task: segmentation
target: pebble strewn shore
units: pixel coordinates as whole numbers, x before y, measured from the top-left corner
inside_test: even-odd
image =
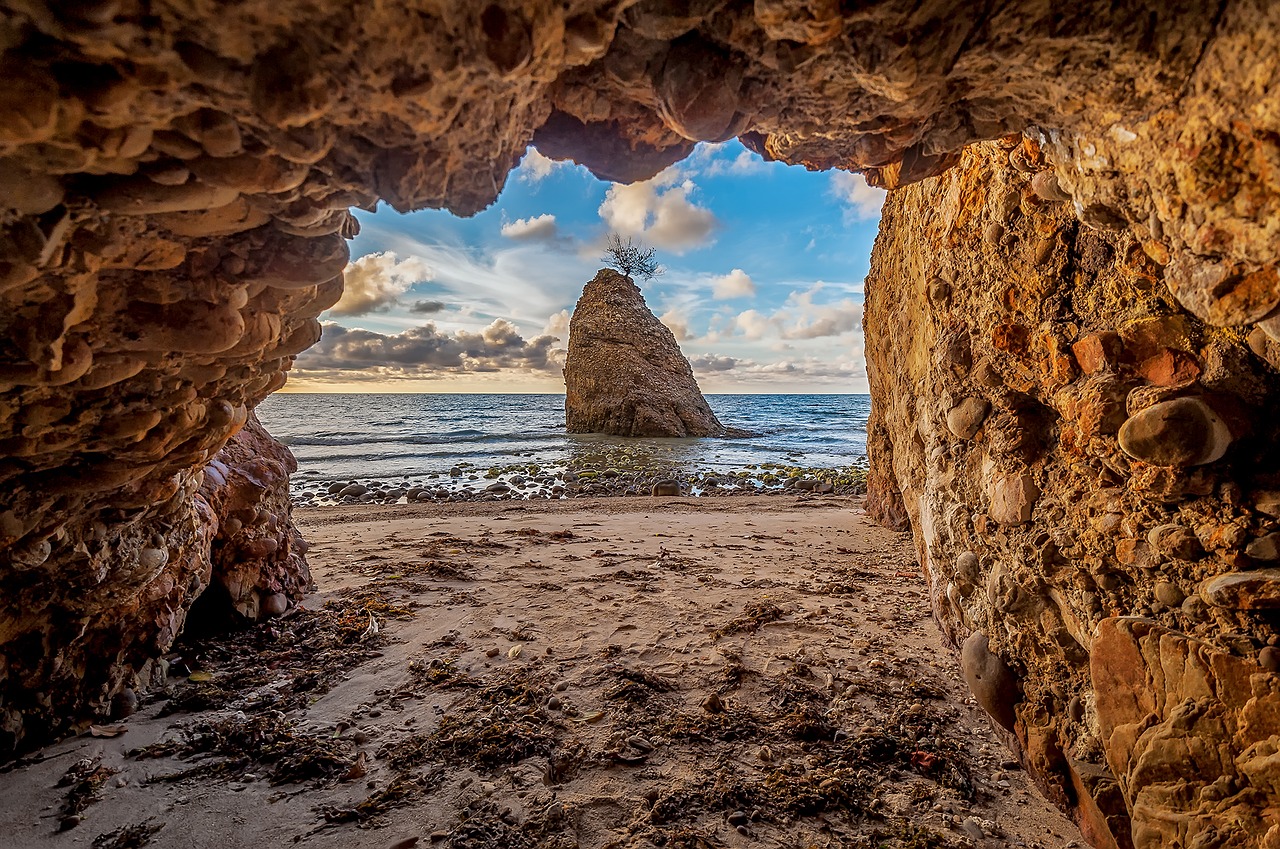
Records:
[[[703,496],[813,492],[817,494],[854,495],[865,493],[866,467],[864,463],[842,468],[816,468],[772,463],[752,464],[736,469],[675,469],[647,463],[632,463],[626,452],[610,452],[570,465],[515,464],[484,469],[463,462],[444,472],[405,476],[390,480],[344,479],[340,480],[294,479],[293,499],[296,506],[314,506],[547,499],[613,496]]]

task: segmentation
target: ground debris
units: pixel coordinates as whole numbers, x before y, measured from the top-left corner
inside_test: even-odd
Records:
[[[288,619],[259,624],[235,633],[195,640],[178,646],[189,665],[201,669],[175,690],[160,715],[231,708],[248,712],[271,710],[288,711],[298,709],[328,692],[347,670],[376,655],[388,640],[379,621],[413,618],[414,612],[410,606],[393,604],[382,589],[376,586],[346,591],[317,610],[300,609]]]
[[[223,718],[197,721],[182,729],[180,736],[128,752],[130,756],[139,759],[173,756],[184,759],[204,756],[196,767],[163,777],[166,781],[181,780],[197,774],[230,777],[240,773],[252,764],[262,764],[270,769],[269,782],[272,786],[309,781],[321,784],[347,774],[356,763],[349,741],[327,735],[300,733],[296,724],[279,714],[253,716],[235,715]]]
[[[80,824],[82,813],[90,806],[99,801],[101,788],[110,777],[119,773],[119,769],[102,765],[100,757],[81,759],[73,764],[58,782],[58,786],[69,788],[65,795],[60,813],[60,830],[67,830]]]
[[[713,638],[717,639],[737,633],[753,633],[766,623],[779,620],[785,615],[783,610],[777,605],[766,600],[758,600],[748,603],[745,607],[742,615],[730,621],[713,632]]]
[[[112,831],[98,835],[93,841],[92,845],[93,849],[141,849],[150,843],[152,837],[160,831],[165,825],[163,821],[157,822],[152,817],[142,822],[119,828]]]

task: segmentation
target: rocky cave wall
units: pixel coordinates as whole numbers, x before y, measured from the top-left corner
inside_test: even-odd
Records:
[[[1269,327],[1214,327],[1183,308],[1172,294],[1163,255],[1125,231],[1083,225],[1066,198],[1043,182],[1053,167],[1040,143],[1019,137],[973,147],[948,173],[890,196],[873,256],[865,318],[873,396],[872,461],[879,474],[871,507],[882,520],[902,525],[909,519],[938,620],[960,651],[966,680],[1051,797],[1074,812],[1095,846],[1274,845],[1280,834],[1280,514],[1280,357]]]
[[[490,203],[531,140],[549,157],[578,160],[606,179],[641,180],[689,153],[695,141],[736,137],[764,156],[816,168],[862,169],[873,182],[894,190],[947,171],[970,143],[1027,131],[1044,159],[1010,162],[1067,230],[1105,235],[1056,237],[1048,262],[1074,250],[1105,266],[1140,246],[1156,284],[1186,311],[1193,338],[1166,365],[1206,386],[1253,385],[1260,396],[1214,387],[1209,432],[1231,431],[1228,459],[1190,476],[1210,490],[1193,497],[1234,529],[1256,487],[1242,453],[1256,446],[1269,375],[1253,379],[1261,358],[1274,358],[1268,319],[1280,296],[1276,267],[1280,230],[1280,8],[1266,0],[970,4],[949,0],[850,3],[837,0],[520,0],[381,4],[102,0],[0,0],[0,559],[0,753],[30,745],[129,701],[124,691],[144,681],[205,586],[224,588],[223,616],[270,615],[307,583],[279,479],[291,461],[246,424],[255,404],[282,384],[292,358],[318,338],[316,316],[336,300],[356,223],[348,210],[385,200],[400,210],[439,205],[466,215]],[[1118,791],[1130,805],[1172,810],[1180,798],[1145,795],[1116,740],[1146,740],[1121,719],[1148,706],[1106,702],[1126,689],[1083,674],[1074,655],[1070,681],[1031,661],[1052,637],[1066,651],[1129,658],[1157,643],[1213,636],[1178,620],[1069,633],[1042,617],[1019,639],[998,632],[976,607],[966,615],[987,637],[985,658],[1003,657],[1025,695],[1012,721],[1036,770],[1065,789],[1072,778],[1037,740],[1088,727],[1111,758]],[[1058,519],[1030,495],[1054,464],[1026,452],[1062,450],[1056,385],[1032,370],[1001,380],[1034,403],[991,414],[1028,417],[1032,443],[999,446],[1033,470],[1029,484],[1003,453],[996,460],[1002,479],[1035,503],[1027,530],[1041,552]],[[922,541],[942,533],[933,510],[919,509],[917,466],[914,424],[892,407],[874,432],[879,507],[911,518]],[[1137,612],[1157,586],[1124,501],[1096,531],[1096,551],[1128,539],[1126,570],[1087,560],[1104,614]],[[993,252],[1020,232],[1005,191],[999,211],[974,211],[945,242],[955,265],[1005,261]],[[1218,675],[1250,660],[1221,634],[1262,639],[1260,615],[1213,607],[1214,654],[1194,654]],[[897,316],[878,325],[913,331],[931,327],[923,281],[881,271],[882,293],[900,291]],[[1251,517],[1169,581],[1185,592],[1224,559],[1225,544],[1247,547],[1263,528]],[[1105,295],[1086,280],[1066,308],[1041,289],[1023,290],[1017,308],[1100,316]],[[1164,696],[1182,691],[1148,661],[1151,683],[1140,691],[1174,740],[1193,722]],[[1010,533],[993,520],[990,538],[970,542],[982,570],[1011,558]],[[1242,797],[1231,778],[1211,792],[1258,820],[1275,791]],[[1081,700],[1064,699],[1072,725],[1026,724],[1035,711],[1061,706],[1050,680]],[[1057,566],[1023,558],[1009,581],[1052,584]],[[893,204],[884,239],[912,246],[912,216]],[[988,284],[979,267],[948,283],[958,304]],[[1090,787],[1108,783],[1097,748],[1065,753],[1088,766]],[[1173,494],[1182,477],[1131,467],[1110,473],[1140,477]],[[1097,340],[1098,357],[1132,356],[1119,329]],[[901,384],[893,396],[931,399],[913,414],[932,421],[941,398]],[[1040,340],[1030,324],[999,342],[1015,351]],[[1063,370],[1080,359],[1066,330],[1057,333]],[[938,613],[962,638],[970,627],[939,597]],[[247,442],[239,460],[211,462],[231,437]],[[247,462],[234,497],[208,491]],[[924,360],[910,364],[925,386],[949,391]],[[1097,614],[1078,587],[1061,608]],[[988,386],[980,393],[995,409],[1009,400]],[[966,489],[954,504],[989,508]],[[942,180],[978,179],[971,164]],[[1088,792],[1059,797],[1083,811]],[[1148,540],[1152,552],[1185,534]],[[1012,489],[1000,509],[1022,510]],[[1235,595],[1259,597],[1249,578]],[[1084,250],[1105,243],[1106,260]]]

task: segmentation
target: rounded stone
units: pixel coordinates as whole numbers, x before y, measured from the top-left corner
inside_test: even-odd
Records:
[[[1240,610],[1272,610],[1280,608],[1280,569],[1269,568],[1240,572],[1231,572],[1208,579],[1201,585],[1200,595],[1209,603],[1219,607]]]
[[[990,650],[988,638],[984,633],[974,631],[964,642],[961,652],[961,665],[965,679],[979,704],[1000,726],[1012,731],[1016,717],[1014,708],[1019,698],[1019,690],[1017,680],[1012,671],[1004,661]]]
[[[277,617],[282,615],[288,610],[288,598],[282,593],[270,593],[261,601],[261,612],[264,616],[271,617]]]
[[[651,496],[678,496],[680,493],[680,487],[678,482],[672,479],[663,479],[655,482],[651,488]]]
[[[1154,465],[1184,467],[1212,463],[1224,455],[1232,441],[1229,429],[1219,416],[1200,398],[1184,397],[1152,405],[1131,416],[1119,429],[1119,444],[1122,450],[1132,458]]]
[[[956,436],[963,439],[972,439],[981,427],[991,408],[989,403],[984,399],[972,397],[967,397],[949,411],[946,418],[948,429]]]
[[[1165,581],[1158,581],[1152,589],[1157,600],[1170,607],[1179,607],[1187,596],[1179,586],[1171,582]]]

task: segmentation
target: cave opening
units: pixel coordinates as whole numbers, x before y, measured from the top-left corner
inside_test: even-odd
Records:
[[[909,532],[928,598],[895,597],[894,629],[926,607],[956,649],[972,696],[1014,754],[990,795],[1022,771],[1099,846],[1274,846],[1280,837],[1280,647],[1273,613],[1280,605],[1280,473],[1275,455],[1278,348],[1277,6],[1256,0],[1154,6],[1089,2],[1069,11],[1034,2],[973,11],[950,2],[516,2],[479,4],[321,5],[305,14],[255,5],[6,2],[0,24],[0,245],[0,483],[0,745],[7,754],[84,732],[10,772],[6,830],[25,844],[73,842],[96,824],[104,845],[172,844],[209,821],[181,819],[139,820],[118,804],[139,793],[135,747],[164,758],[205,756],[231,772],[216,792],[266,800],[265,782],[327,781],[321,841],[377,818],[408,798],[444,799],[441,759],[466,757],[483,770],[457,782],[460,816],[419,809],[411,830],[456,845],[515,845],[644,810],[621,840],[714,845],[773,834],[769,813],[873,798],[897,825],[872,842],[919,846],[935,818],[943,841],[990,839],[995,827],[907,792],[860,795],[860,756],[964,795],[965,777],[948,771],[945,727],[919,723],[935,699],[925,688],[859,726],[824,713],[837,698],[821,659],[791,651],[774,679],[746,653],[717,655],[708,697],[677,704],[663,672],[623,663],[631,637],[599,634],[598,677],[562,683],[503,675],[529,666],[540,636],[514,620],[479,638],[437,616],[436,655],[416,665],[387,636],[418,609],[372,590],[380,581],[416,582],[458,609],[488,603],[453,557],[493,560],[519,546],[522,560],[502,591],[536,599],[548,550],[567,552],[644,601],[661,581],[683,582],[715,611],[716,585],[706,516],[664,514],[627,563],[591,529],[512,522],[511,535],[463,525],[409,553],[417,576],[385,570],[396,527],[367,532],[386,552],[352,564],[362,581],[314,615],[288,614],[310,580],[284,482],[294,464],[251,414],[321,335],[317,317],[339,302],[359,208],[483,210],[532,143],[551,159],[582,161],[607,178],[636,184],[689,157],[697,141],[738,142],[769,160],[857,172],[890,191],[868,279],[865,321],[872,396],[868,511]],[[487,789],[494,774],[522,775],[523,787],[559,787],[589,768],[643,772],[692,738],[741,735],[755,749],[737,761],[779,778],[765,787],[716,770],[654,797],[554,800],[533,810]],[[168,656],[192,602],[214,580],[227,587],[239,616],[272,620],[209,657],[234,675],[193,668],[175,709],[250,699],[226,718],[148,743],[141,721],[110,722],[141,707],[187,659]],[[824,623],[847,607],[799,611],[758,596],[749,609],[706,613],[722,648]],[[295,723],[325,686],[348,693],[369,683],[340,660],[403,665],[405,683],[320,729]],[[741,525],[729,561],[805,570],[790,537]],[[483,718],[423,733],[397,721],[429,691]],[[863,608],[866,575],[812,585]],[[585,747],[566,751],[537,719],[553,709]],[[731,691],[741,684],[786,713],[748,716]],[[467,678],[449,656],[479,651],[495,677]],[[583,582],[579,608],[625,603],[595,581]],[[888,537],[872,570],[898,590]],[[829,651],[873,650],[841,635],[824,641]],[[311,671],[284,684],[273,674],[298,662]],[[861,556],[846,543],[826,572]]]

